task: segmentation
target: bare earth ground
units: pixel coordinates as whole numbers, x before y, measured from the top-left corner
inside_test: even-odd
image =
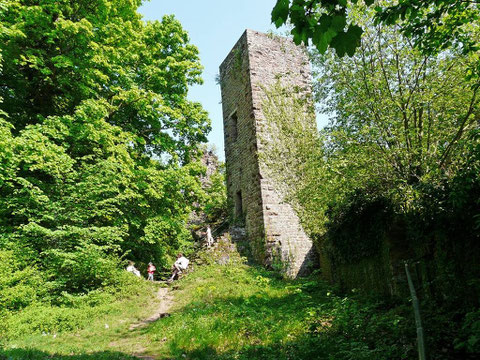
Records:
[[[152,315],[150,317],[139,322],[131,325],[129,329],[132,330],[144,327],[151,323],[156,321],[161,318],[169,315],[168,312],[170,308],[173,303],[173,297],[169,293],[169,288],[160,288],[157,293],[157,299],[159,300],[159,304]]]
[[[170,293],[170,288],[160,288],[156,295],[156,301],[158,304],[152,313],[149,317],[132,324],[129,328],[131,336],[111,342],[109,345],[112,349],[130,347],[132,355],[145,360],[154,360],[156,359],[155,355],[144,355],[147,349],[141,344],[145,341],[138,341],[143,339],[146,336],[139,331],[150,324],[164,317],[169,316],[169,310],[173,304],[173,297]]]

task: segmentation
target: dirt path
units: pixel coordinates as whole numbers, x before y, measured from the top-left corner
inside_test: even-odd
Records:
[[[124,348],[123,350],[140,359],[147,360],[154,360],[158,357],[154,355],[146,355],[148,341],[146,335],[138,332],[138,330],[146,327],[150,324],[162,318],[169,316],[169,311],[173,303],[173,297],[170,293],[170,288],[161,288],[157,291],[155,300],[156,304],[150,316],[130,325],[129,330],[129,335],[110,343],[110,347],[115,349]],[[126,351],[125,347],[130,349]]]
[[[157,321],[159,319],[170,315],[168,312],[171,307],[173,303],[173,298],[169,292],[169,288],[160,288],[158,291],[156,296],[159,302],[159,304],[155,309],[152,315],[148,319],[144,319],[139,322],[132,324],[129,329],[132,330],[142,328],[153,322]]]

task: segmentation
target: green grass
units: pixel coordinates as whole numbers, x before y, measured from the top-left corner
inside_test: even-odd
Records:
[[[278,278],[275,274],[261,269],[244,265],[224,266],[211,265],[200,268],[196,272],[180,282],[176,291],[176,303],[171,316],[153,324],[145,332],[149,341],[147,353],[154,354],[160,359],[291,359],[381,359],[408,358],[414,345],[398,341],[397,335],[404,336],[406,321],[401,315],[391,310],[380,310],[377,305],[362,304],[348,297],[335,296],[329,286],[312,278],[290,281]],[[367,318],[377,312],[375,322]]]
[[[166,354],[165,358],[173,357],[178,358],[185,354],[192,358],[223,358],[245,353],[248,359],[251,351],[271,351],[273,347],[284,347],[305,333],[305,322],[322,288],[310,292],[302,291],[300,282],[294,283],[287,283],[262,270],[245,266],[222,267],[210,266],[201,269],[181,283],[176,297],[177,301],[172,316],[161,322],[158,322],[148,329],[153,345],[152,350],[160,354]]]
[[[150,300],[155,297],[158,286],[145,282],[132,281],[129,288],[122,289],[118,294],[106,296],[101,303],[93,305],[83,301],[70,307],[66,306],[50,306],[43,304],[28,307],[17,314],[9,316],[3,320],[8,329],[0,340],[0,360],[49,359],[135,359],[129,353],[114,351],[109,343],[128,335],[130,324],[149,316],[157,302]]]
[[[82,329],[46,335],[26,335],[7,342],[0,354],[0,359],[132,359],[131,354],[149,355],[157,359],[328,359],[403,359],[414,358],[414,328],[410,329],[401,311],[381,308],[381,304],[363,304],[349,297],[336,296],[328,286],[312,278],[295,281],[287,281],[268,271],[237,263],[225,266],[212,264],[201,266],[181,280],[173,284],[174,303],[170,311],[170,316],[161,319],[145,328],[129,330],[130,324],[149,316],[156,304],[152,299],[155,293],[152,288],[148,294],[109,304],[108,311],[97,311],[94,319]]]

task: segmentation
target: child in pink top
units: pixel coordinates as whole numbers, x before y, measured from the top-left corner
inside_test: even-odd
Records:
[[[154,281],[154,272],[156,271],[156,267],[154,266],[152,262],[151,261],[148,265],[147,271],[148,273],[148,280],[153,281]]]

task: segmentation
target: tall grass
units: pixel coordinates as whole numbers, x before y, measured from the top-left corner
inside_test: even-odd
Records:
[[[410,304],[398,302],[369,299],[355,292],[343,294],[314,277],[297,280],[284,280],[274,273],[260,268],[248,266],[230,255],[229,265],[219,265],[212,261],[207,261],[180,280],[172,284],[170,288],[174,301],[168,315],[147,326],[130,330],[130,325],[153,314],[159,303],[155,297],[156,287],[147,287],[138,293],[90,307],[62,308],[67,316],[63,323],[72,326],[56,333],[17,334],[4,342],[4,348],[0,352],[0,359],[74,359],[132,359],[132,355],[150,356],[155,359],[207,359],[211,360],[246,359],[282,360],[287,359],[363,360],[416,359],[415,323]],[[435,351],[435,359],[455,359],[455,353],[441,348],[429,347]],[[439,329],[440,323],[435,326],[425,310],[426,328]],[[42,316],[48,318],[51,310],[45,309]],[[465,338],[471,335],[467,324]]]

